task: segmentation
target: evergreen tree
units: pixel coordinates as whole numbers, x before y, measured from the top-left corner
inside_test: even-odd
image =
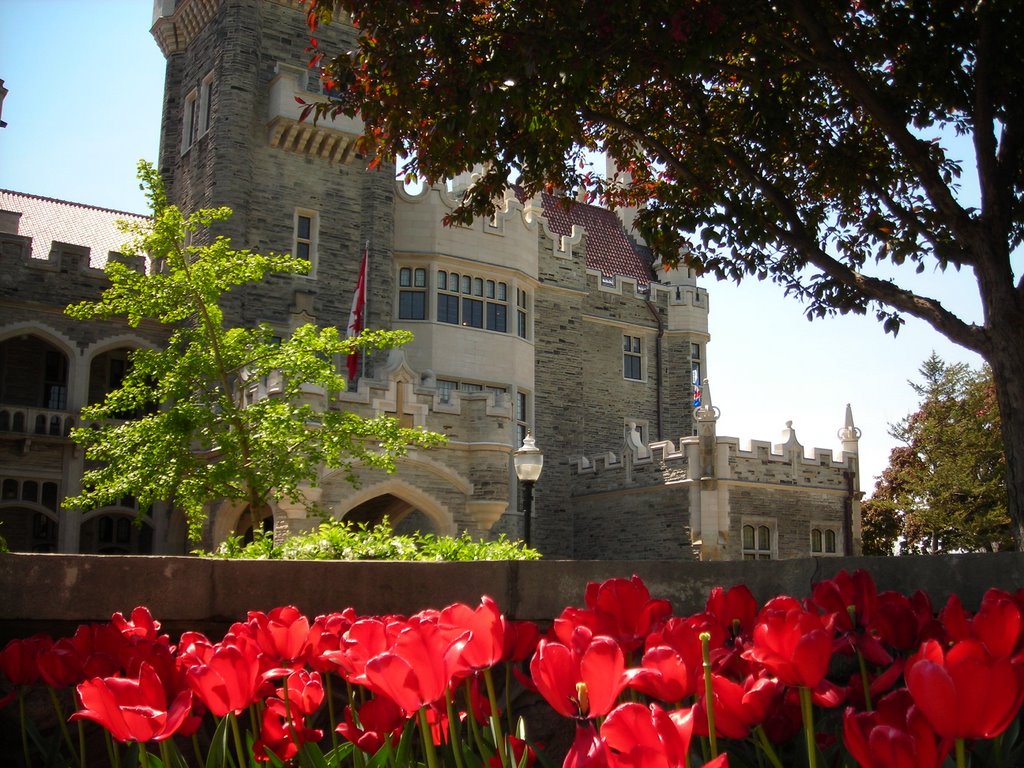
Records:
[[[1002,550],[1015,546],[1006,506],[1005,465],[1002,453],[999,416],[991,374],[987,367],[977,372],[965,364],[947,364],[934,353],[920,366],[921,383],[910,383],[920,400],[918,409],[890,428],[890,434],[904,444],[892,449],[889,464],[876,485],[874,496],[862,509],[864,551],[870,555],[898,552],[902,554]]]
[[[141,510],[158,501],[169,502],[186,513],[190,538],[198,540],[210,501],[235,500],[261,512],[271,498],[303,502],[302,486],[316,483],[321,466],[344,469],[353,483],[356,464],[391,471],[410,445],[428,447],[442,442],[442,435],[401,427],[391,418],[364,419],[338,408],[316,408],[310,401],[309,392],[335,393],[346,389],[346,379],[337,373],[337,360],[357,350],[391,348],[412,339],[406,331],[366,331],[355,339],[343,338],[336,329],[303,325],[281,340],[269,326],[227,328],[218,302],[225,292],[276,273],[305,273],[309,262],[295,257],[232,250],[226,237],[199,246],[213,223],[231,216],[230,209],[203,209],[187,216],[168,202],[156,169],[140,162],[140,176],[154,212],[151,223],[124,225],[130,238],[125,254],[147,254],[152,268],[141,272],[113,259],[105,267],[110,284],[99,299],[68,307],[67,314],[82,320],[124,318],[132,325],[156,323],[166,326],[170,338],[163,349],[136,349],[123,382],[100,403],[82,409],[83,427],[73,430],[71,438],[85,447],[88,465],[80,495],[64,500],[66,507],[92,509],[134,495]],[[279,391],[258,400],[249,395],[250,384],[269,378],[279,383]]]

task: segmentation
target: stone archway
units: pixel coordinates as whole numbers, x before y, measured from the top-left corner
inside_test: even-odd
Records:
[[[396,533],[408,533],[416,530],[443,535],[453,535],[457,529],[450,511],[441,503],[424,491],[402,480],[392,478],[362,489],[333,508],[335,516],[342,520],[373,525],[382,521],[386,515]]]
[[[368,528],[376,525],[387,519],[396,534],[411,534],[416,532],[429,533],[438,533],[435,523],[414,505],[402,498],[388,493],[386,493],[368,500],[348,511],[343,519],[354,524],[366,524]]]

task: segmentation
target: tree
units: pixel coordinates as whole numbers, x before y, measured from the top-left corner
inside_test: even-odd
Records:
[[[891,450],[889,465],[876,485],[874,497],[862,508],[865,552],[875,554],[1005,550],[1013,546],[1014,541],[1006,506],[1004,458],[1001,447],[999,415],[990,370],[975,371],[965,364],[948,365],[933,353],[920,367],[921,384],[910,383],[920,398],[919,409],[891,427],[890,434],[904,444]]]
[[[320,467],[344,468],[353,482],[355,464],[393,471],[395,459],[410,447],[438,445],[443,436],[416,429],[400,428],[393,418],[364,419],[343,410],[315,408],[307,399],[311,387],[327,393],[345,390],[346,380],[336,373],[335,360],[357,350],[389,348],[409,341],[411,334],[403,331],[368,331],[353,339],[341,338],[337,329],[303,325],[278,342],[271,327],[226,328],[218,301],[226,291],[275,273],[305,273],[309,263],[299,258],[232,250],[226,237],[198,246],[212,224],[230,217],[230,209],[203,209],[187,216],[168,203],[156,169],[142,162],[138,169],[154,213],[151,224],[124,224],[131,238],[125,253],[148,254],[153,268],[143,273],[115,260],[105,266],[110,283],[100,299],[67,307],[67,314],[78,319],[124,318],[134,327],[151,320],[166,326],[170,337],[164,349],[135,349],[125,380],[100,403],[82,409],[82,421],[95,424],[74,429],[71,437],[86,448],[86,458],[94,464],[84,473],[82,494],[64,501],[66,507],[92,509],[132,494],[142,510],[156,501],[169,501],[186,513],[190,538],[199,539],[207,503],[221,499],[243,500],[253,512],[263,510],[270,498],[303,501],[302,485],[315,484]],[[246,395],[248,384],[266,377],[279,381],[281,393],[255,400]]]
[[[351,51],[320,51],[313,40],[311,62],[339,95],[332,103],[307,108],[318,117],[357,113],[367,126],[363,149],[384,158],[408,156],[407,174],[433,182],[478,167],[482,172],[450,219],[457,223],[490,211],[513,179],[528,196],[547,186],[617,206],[641,206],[636,226],[667,265],[679,262],[722,279],[769,278],[806,304],[807,317],[873,310],[887,332],[897,333],[905,314],[920,318],[953,341],[980,354],[991,366],[1002,417],[1009,503],[1019,545],[1024,541],[1024,279],[1016,281],[1010,257],[1024,234],[1021,200],[1024,148],[1024,5],[1014,0],[859,0],[752,2],[748,0],[627,1],[520,0],[317,0],[308,12],[312,29],[343,9],[359,31]],[[960,318],[935,299],[912,291],[912,273],[929,269],[958,270],[975,281],[984,317],[980,325]],[[606,151],[623,173],[609,180],[592,173],[583,158],[589,149]],[[963,165],[942,144],[953,133],[970,138],[975,156]],[[981,200],[967,202],[958,196],[961,173],[976,168]]]

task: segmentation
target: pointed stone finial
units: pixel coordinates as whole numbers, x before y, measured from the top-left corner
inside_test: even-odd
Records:
[[[845,425],[836,433],[841,442],[843,452],[854,454],[858,453],[858,442],[862,433],[860,429],[856,427],[854,422],[851,405],[847,403],[845,414]]]
[[[710,389],[709,381],[706,377],[702,383],[700,394],[700,405],[694,409],[694,413],[695,417],[698,422],[716,422],[720,416],[720,410],[713,405]]]
[[[796,436],[792,421],[785,421],[785,427],[782,431],[782,436],[783,442],[773,446],[773,450],[778,453],[793,450],[798,450],[802,451],[802,446]]]

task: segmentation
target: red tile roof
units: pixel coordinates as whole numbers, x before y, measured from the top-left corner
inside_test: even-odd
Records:
[[[111,251],[120,252],[124,243],[128,238],[114,224],[119,220],[145,222],[149,217],[114,210],[0,189],[0,210],[21,213],[18,231],[19,235],[32,238],[32,258],[45,259],[50,255],[53,241],[90,249],[90,266],[100,269],[104,266]]]
[[[622,276],[636,279],[640,285],[649,285],[653,278],[649,257],[641,247],[636,245],[626,233],[620,220],[616,213],[604,208],[557,197],[544,193],[542,197],[543,211],[551,230],[561,235],[570,235],[573,225],[582,226],[586,232],[586,263],[588,268],[600,271],[605,277]]]

